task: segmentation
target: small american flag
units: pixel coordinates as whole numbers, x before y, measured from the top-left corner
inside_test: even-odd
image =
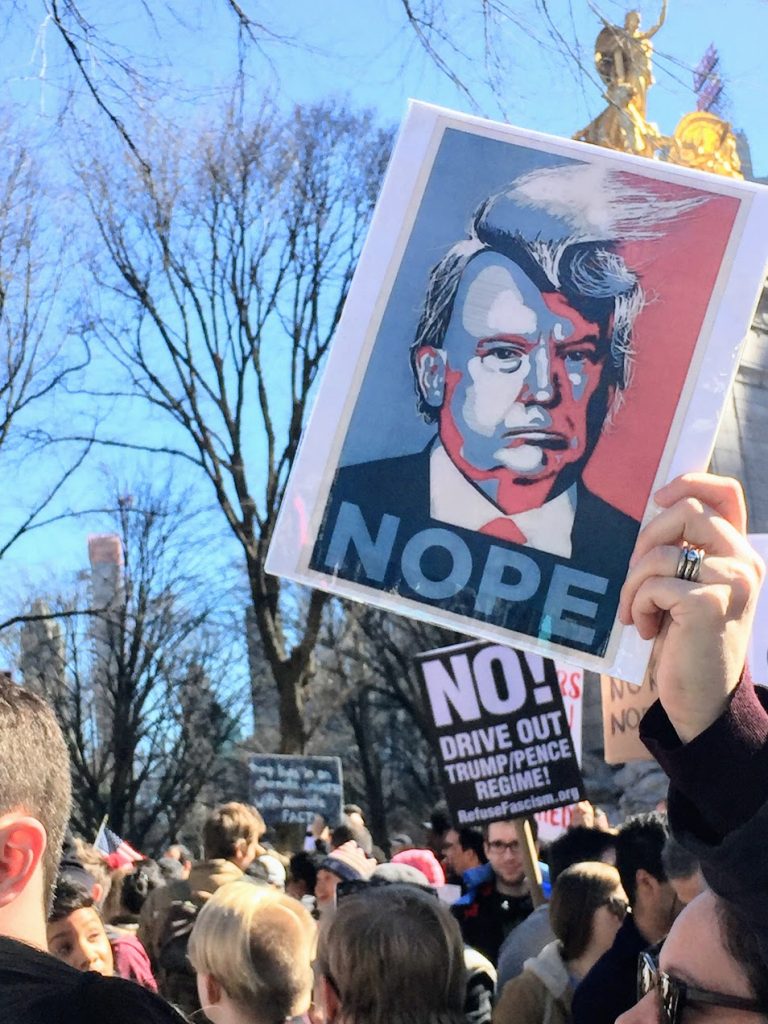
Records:
[[[144,855],[135,850],[129,843],[111,830],[102,822],[94,842],[96,849],[103,854],[109,865],[113,868],[125,866],[145,859]]]

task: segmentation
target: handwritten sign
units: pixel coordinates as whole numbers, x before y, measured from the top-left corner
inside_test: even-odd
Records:
[[[337,757],[273,755],[252,755],[248,760],[252,799],[268,826],[280,824],[310,824],[316,814],[322,814],[332,826],[339,822],[342,814],[343,790],[341,761]]]
[[[639,739],[639,724],[644,714],[657,698],[657,689],[649,675],[640,686],[602,674],[601,681],[605,759],[608,765],[638,760],[652,760],[651,755]]]
[[[584,670],[556,659],[555,664],[566,716],[572,738],[577,761],[581,766],[582,754],[582,716],[584,681]],[[575,804],[546,811],[539,812],[535,815],[538,827],[539,838],[546,842],[551,842],[566,831],[571,821]]]
[[[425,654],[417,658],[432,716],[448,803],[457,826],[509,819],[570,804],[582,798],[583,786],[553,661],[496,644],[464,644]]]

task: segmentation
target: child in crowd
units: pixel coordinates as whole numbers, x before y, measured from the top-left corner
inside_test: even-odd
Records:
[[[110,937],[92,896],[85,888],[65,878],[60,878],[57,884],[47,926],[47,937],[49,952],[71,966],[83,971],[93,971],[107,977],[117,976],[132,980],[153,991],[158,990],[146,952],[137,938],[126,932],[114,932]]]
[[[190,937],[188,955],[197,974],[198,992],[202,1008],[212,1024],[282,1024],[286,1019],[304,1014],[309,1009],[313,979],[311,964],[315,952],[316,927],[311,915],[300,902],[274,888],[254,885],[244,881],[234,881],[221,886],[201,908]]]

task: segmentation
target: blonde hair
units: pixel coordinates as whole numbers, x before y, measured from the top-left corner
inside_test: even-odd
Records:
[[[232,1000],[241,1005],[261,1024],[279,1024],[286,1018],[304,1013],[309,1007],[313,979],[311,966],[316,942],[316,926],[310,914],[300,902],[273,888],[259,885],[243,880],[224,884],[210,897],[200,911],[190,936],[188,956],[196,972],[213,976]]]

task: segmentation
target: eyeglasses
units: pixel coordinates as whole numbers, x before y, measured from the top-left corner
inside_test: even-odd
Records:
[[[684,1008],[689,1004],[699,1004],[764,1014],[767,1010],[758,1001],[694,987],[660,970],[652,954],[645,952],[640,954],[638,965],[637,987],[639,999],[654,989],[658,994],[659,1024],[682,1024]]]
[[[495,853],[510,852],[519,852],[519,841],[517,839],[507,842],[496,840],[488,841],[487,844],[489,850]]]

